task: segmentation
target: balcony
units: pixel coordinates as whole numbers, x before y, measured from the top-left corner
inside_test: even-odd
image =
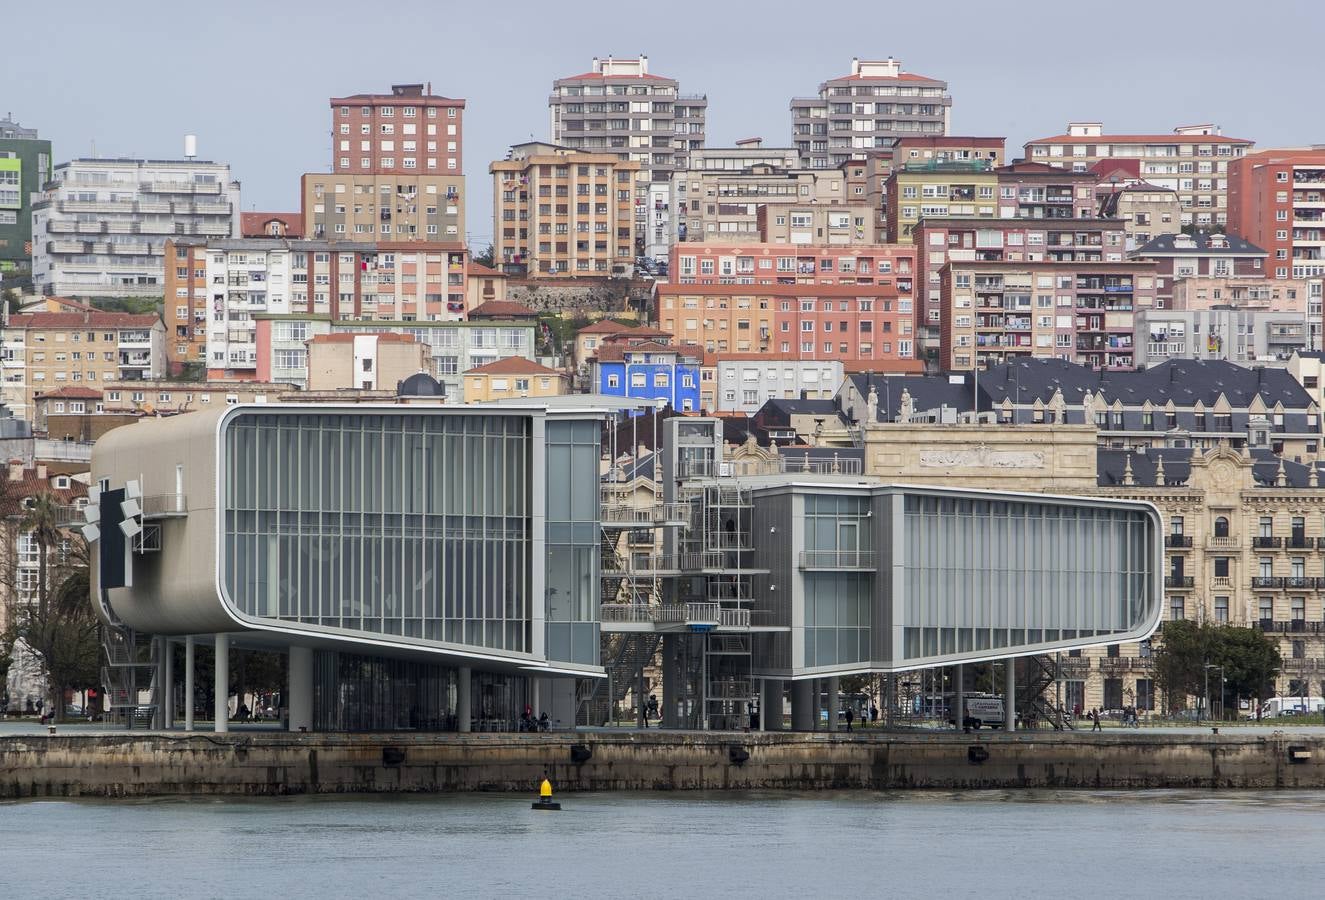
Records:
[[[1253,538],[1252,546],[1257,549],[1274,549],[1282,547],[1284,538],[1261,535]]]
[[[1303,619],[1275,620],[1261,619],[1257,626],[1264,632],[1269,633],[1292,634],[1318,634],[1325,633],[1325,622],[1317,621],[1308,621]]]
[[[1268,589],[1278,589],[1283,588],[1284,578],[1276,576],[1256,576],[1251,579],[1253,589],[1263,590]]]
[[[1315,546],[1315,540],[1311,538],[1301,535],[1294,535],[1285,539],[1284,547],[1288,549],[1308,549]]]
[[[1167,548],[1182,549],[1191,549],[1193,546],[1193,539],[1190,535],[1170,534],[1165,536],[1165,545]]]
[[[1239,538],[1231,536],[1211,536],[1207,538],[1207,550],[1236,550],[1240,549],[1240,542]]]
[[[1105,657],[1098,660],[1101,672],[1109,674],[1133,671],[1148,671],[1153,669],[1153,659],[1149,657]]]
[[[1295,673],[1314,672],[1318,672],[1325,671],[1325,660],[1304,658],[1289,658],[1282,660],[1282,665],[1285,672]]]
[[[1195,580],[1193,576],[1174,576],[1170,575],[1165,577],[1164,582],[1165,588],[1189,589],[1193,589]]]
[[[1086,657],[1060,657],[1057,663],[1060,673],[1066,676],[1083,676],[1088,672],[1091,667],[1091,659]]]
[[[875,556],[874,551],[844,550],[814,550],[812,551],[802,551],[800,555],[799,568],[809,570],[874,570]]]
[[[1290,576],[1284,579],[1285,587],[1292,589],[1314,589],[1317,579],[1313,577],[1299,576]]]

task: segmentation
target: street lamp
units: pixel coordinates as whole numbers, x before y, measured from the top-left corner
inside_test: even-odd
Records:
[[[1205,697],[1206,712],[1210,712],[1210,703],[1208,679],[1209,670],[1214,669],[1218,669],[1220,673],[1221,705],[1221,715],[1224,708],[1224,687],[1225,681],[1224,666],[1221,664],[1204,664]]]

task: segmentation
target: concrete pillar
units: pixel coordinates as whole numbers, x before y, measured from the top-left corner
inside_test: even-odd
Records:
[[[471,704],[471,690],[472,674],[471,667],[459,667],[457,679],[457,731],[464,733],[470,732],[472,727]]]
[[[313,721],[313,650],[307,647],[291,646],[289,650],[288,667],[288,695],[286,703],[288,718],[288,730],[292,732],[303,730],[312,731]]]
[[[956,728],[960,730],[963,728],[965,716],[964,665],[958,664],[956,667],[956,707],[955,718]]]
[[[827,694],[826,703],[828,715],[828,730],[833,733],[839,730],[838,714],[840,707],[839,697],[840,683],[839,677],[833,676],[822,680]]]
[[[174,686],[175,682],[173,650],[173,643],[167,638],[163,638],[164,662],[164,683],[165,687],[164,700],[164,717],[163,727],[168,730],[173,730],[175,719],[175,701]]]
[[[784,682],[780,679],[763,679],[761,683],[760,710],[760,725],[762,731],[781,731],[783,727],[784,699]]]
[[[802,679],[791,682],[792,715],[792,729],[796,731],[814,731],[817,714],[816,690],[817,684],[817,679]]]
[[[218,633],[215,637],[214,696],[214,731],[218,733],[228,732],[228,721],[229,643],[228,634]]]
[[[194,729],[195,687],[195,638],[190,634],[185,640],[185,688],[184,692],[185,714],[185,730],[191,733]]]
[[[1008,658],[1005,662],[1005,716],[1004,731],[1009,732],[1015,731],[1016,705],[1015,658]]]
[[[680,728],[682,721],[680,706],[682,698],[681,679],[678,660],[680,635],[664,634],[662,640],[662,676],[663,680],[662,691],[662,727],[672,729]]]

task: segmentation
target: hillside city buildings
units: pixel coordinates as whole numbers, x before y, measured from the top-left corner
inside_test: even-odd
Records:
[[[159,661],[174,643],[263,641],[286,656],[290,726],[322,730],[513,730],[525,706],[548,710],[561,725],[602,725],[623,709],[643,718],[651,694],[669,727],[779,727],[816,728],[850,674],[887,679],[876,700],[898,717],[993,677],[1023,715],[1066,729],[1076,706],[1162,711],[1151,655],[1166,622],[1183,619],[1251,626],[1281,647],[1277,692],[1325,693],[1322,455],[1325,150],[1261,149],[1210,124],[1146,135],[1079,121],[1010,155],[1006,137],[952,133],[950,85],[887,60],[862,59],[791,104],[791,140],[712,146],[708,102],[640,57],[596,57],[587,72],[553,80],[547,130],[506,120],[508,151],[476,175],[465,170],[467,101],[420,81],[328,98],[330,160],[324,171],[288,174],[300,206],[241,210],[239,183],[226,163],[186,159],[58,159],[31,129],[0,121],[0,263],[8,293],[0,337],[0,431],[14,491],[96,509],[96,573],[111,639]],[[109,665],[112,713],[171,724],[177,694],[133,688],[171,678]],[[468,188],[492,189],[491,247],[467,232]],[[24,573],[39,571],[30,533],[0,535]],[[145,535],[126,552],[119,522],[132,489],[147,493],[127,529]],[[878,600],[889,560],[906,559],[887,605]],[[31,574],[14,588],[31,602]]]

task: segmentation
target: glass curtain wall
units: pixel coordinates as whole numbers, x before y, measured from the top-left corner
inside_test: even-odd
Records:
[[[243,614],[359,633],[383,634],[521,653],[531,652],[531,419],[521,415],[378,415],[248,411],[231,421],[225,435],[224,583],[231,601]]]
[[[546,594],[546,655],[549,660],[595,665],[599,658],[598,591],[599,563],[599,484],[600,424],[596,421],[571,421],[551,421],[547,423]]]
[[[1133,511],[1024,502],[908,495],[905,500],[906,597],[905,602],[904,656],[906,660],[1064,640],[1105,637],[1135,629],[1147,618],[1146,600],[1152,578],[1154,534],[1149,519]]]

